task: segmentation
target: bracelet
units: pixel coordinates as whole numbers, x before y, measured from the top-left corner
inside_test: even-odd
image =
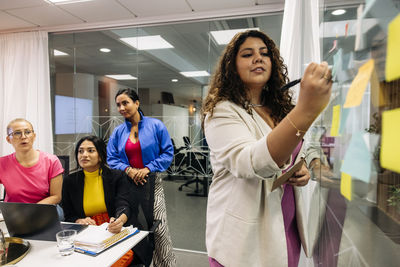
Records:
[[[287,115],[286,117],[290,123],[297,131],[296,136],[297,136],[299,137],[301,133],[306,133],[306,131],[301,130],[296,127],[294,123],[290,120],[289,116]]]
[[[132,166],[131,168],[130,166],[126,168],[125,171],[126,174],[129,175],[129,173],[132,168]]]

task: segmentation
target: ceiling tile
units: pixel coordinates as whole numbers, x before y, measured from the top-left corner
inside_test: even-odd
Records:
[[[83,19],[88,22],[92,22],[107,21],[129,19],[134,18],[134,16],[131,12],[114,0],[98,0],[96,1],[80,2],[59,6],[62,8]]]
[[[227,9],[240,8],[247,7],[251,7],[255,6],[255,0],[217,0],[219,1],[211,0],[200,0],[202,1],[194,0],[186,0],[188,1],[195,12],[204,11],[212,11],[220,9],[222,10]]]
[[[36,25],[29,23],[23,20],[17,18],[4,12],[0,11],[0,30],[10,29],[19,28],[31,27],[36,26]]]
[[[170,0],[166,1],[152,0],[142,1],[122,0],[118,1],[128,8],[135,14],[140,17],[151,17],[161,15],[175,14],[180,13],[191,12],[190,8],[184,0]]]
[[[12,0],[14,1],[7,0],[4,0],[0,1],[0,10],[12,9],[19,8],[24,8],[29,7],[40,6],[49,5],[48,3],[43,0]]]
[[[25,19],[26,20],[41,26],[54,26],[66,24],[82,23],[83,21],[58,8],[57,6],[49,5],[45,6],[26,8],[9,10],[8,12],[14,15]]]

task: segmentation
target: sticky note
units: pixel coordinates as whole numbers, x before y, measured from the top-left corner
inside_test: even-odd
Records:
[[[340,105],[336,105],[333,107],[332,118],[331,130],[330,135],[333,136],[338,136],[339,132],[340,120],[340,111],[341,107]]]
[[[350,201],[352,200],[352,185],[351,176],[347,174],[342,172],[341,175],[340,191],[342,195]]]
[[[341,115],[340,122],[339,131],[339,135],[342,135],[346,126],[347,119],[349,115],[351,109],[349,108],[342,108],[341,111],[340,117]]]
[[[358,132],[353,134],[343,159],[343,163],[340,170],[342,172],[344,172],[350,175],[354,178],[357,178],[365,182],[369,183],[371,174],[371,169],[372,157],[366,144],[364,140],[363,133]]]
[[[361,49],[362,49],[361,42],[362,44],[362,21],[363,9],[363,5],[360,5],[357,9],[357,13],[356,30],[355,42],[355,46],[354,50],[357,51]]]
[[[374,61],[372,58],[360,67],[356,76],[352,82],[346,97],[344,108],[353,107],[360,105],[366,88],[371,76],[372,72],[374,68]]]
[[[340,48],[333,57],[332,77],[334,81],[336,77],[336,73],[337,75],[338,71],[341,71],[342,65],[342,49]]]
[[[397,109],[386,111],[382,113],[382,124],[381,143],[381,147],[380,162],[382,167],[396,172],[400,174],[400,144],[399,140],[400,132],[400,108]]]
[[[387,102],[386,97],[385,91],[383,89],[380,85],[378,76],[376,72],[376,70],[375,68],[372,72],[370,80],[371,90],[371,101],[374,107],[378,107],[385,106]]]
[[[386,62],[386,66],[385,71],[386,81],[392,81],[400,78],[400,22],[400,14],[389,23],[388,30],[387,45]]]

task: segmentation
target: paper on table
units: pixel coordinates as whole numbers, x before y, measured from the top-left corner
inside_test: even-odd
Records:
[[[400,78],[400,48],[399,50],[400,44],[400,13],[396,18],[391,21],[388,27],[387,47],[386,62],[386,66],[385,70],[386,74],[386,81],[392,81]]]
[[[353,107],[360,105],[367,85],[369,80],[370,80],[371,75],[374,68],[374,61],[375,60],[371,59],[368,61],[360,67],[356,76],[352,82],[346,97],[346,102],[345,100],[344,108]]]
[[[358,132],[358,133],[353,134],[343,160],[343,163],[340,170],[343,172],[368,183],[370,179],[371,173],[371,164],[372,158],[368,148],[364,140],[362,133]]]
[[[275,180],[272,187],[271,192],[275,190],[277,188],[285,183],[289,178],[293,176],[295,172],[297,172],[301,168],[304,163],[304,159],[301,159],[286,172],[279,177]]]
[[[338,136],[339,132],[340,120],[340,110],[341,106],[339,105],[335,105],[333,108],[332,119],[331,130],[330,135],[333,136]]]
[[[381,148],[380,161],[382,167],[396,172],[400,173],[400,143],[398,140],[400,129],[400,108],[392,110],[386,111],[382,113],[382,125]]]
[[[348,199],[350,202],[352,199],[352,183],[351,176],[347,174],[342,172],[341,175],[340,191],[342,195]]]

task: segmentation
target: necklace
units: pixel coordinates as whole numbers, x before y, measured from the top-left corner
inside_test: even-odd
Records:
[[[262,107],[265,105],[261,104],[256,104],[250,103],[249,105],[253,107]]]

